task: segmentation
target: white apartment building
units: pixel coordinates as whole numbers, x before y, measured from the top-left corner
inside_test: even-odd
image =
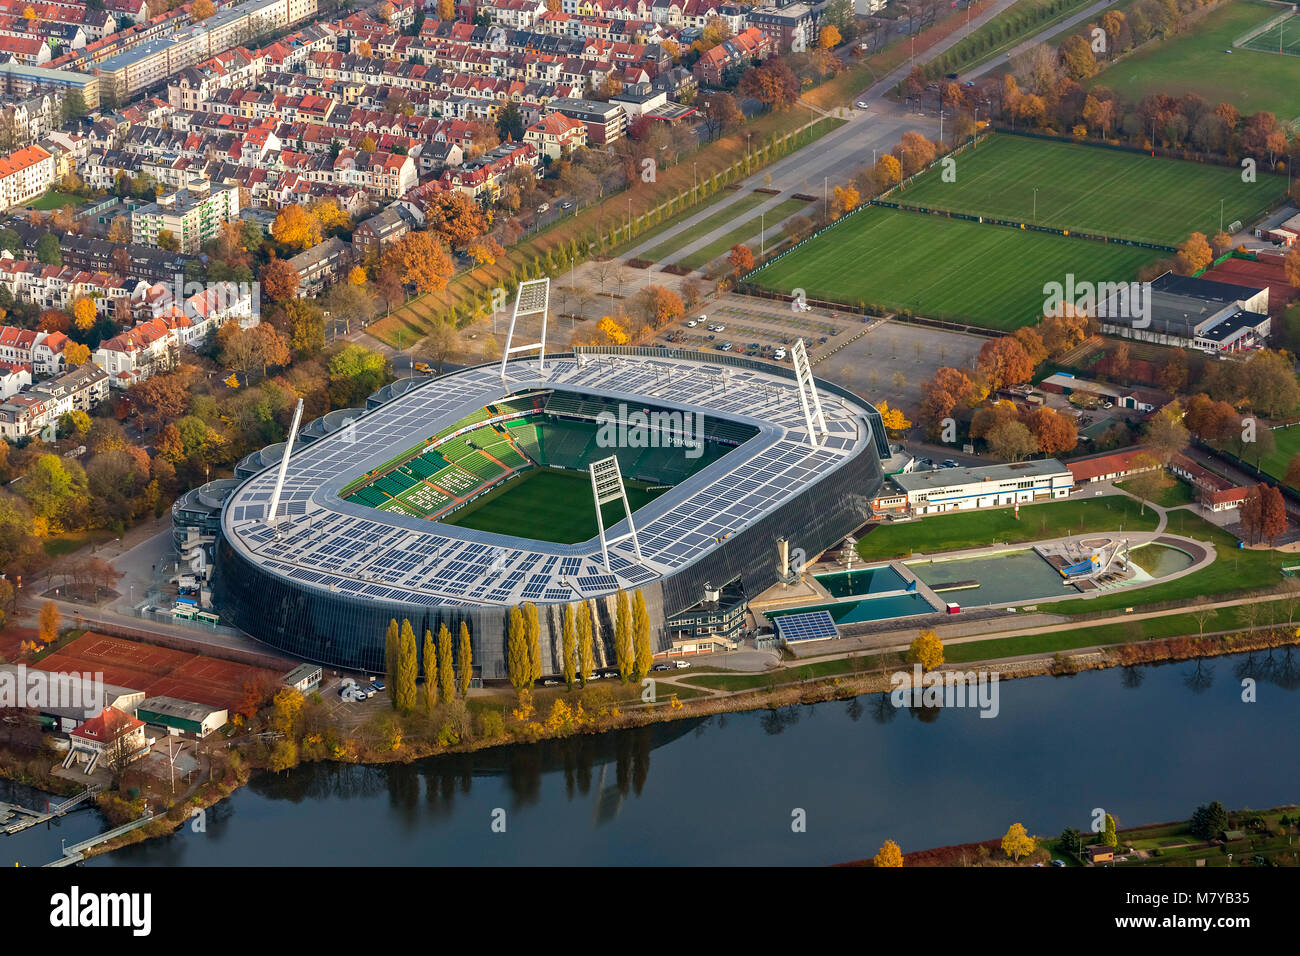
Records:
[[[56,164],[52,155],[40,146],[28,146],[0,159],[0,207],[6,209],[28,202],[41,196],[54,184]]]
[[[157,201],[134,210],[131,216],[133,242],[157,247],[159,233],[166,229],[179,243],[179,251],[191,255],[198,254],[202,245],[218,235],[220,227],[226,222],[239,219],[239,198],[237,186],[213,186],[206,181],[192,179],[188,187],[159,196]]]

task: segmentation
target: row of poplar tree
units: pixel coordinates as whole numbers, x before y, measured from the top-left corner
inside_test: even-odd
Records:
[[[440,699],[449,703],[458,694],[462,697],[467,696],[472,674],[472,652],[469,630],[465,621],[460,624],[458,661],[453,665],[452,635],[445,622],[440,626],[436,643],[433,634],[427,628],[424,635],[422,653],[418,658],[415,633],[409,620],[404,619],[400,627],[395,619],[390,621],[385,639],[386,671],[392,684],[391,698],[394,708],[403,713],[411,713],[422,700],[427,711],[432,711]],[[423,663],[423,695],[416,693],[421,659]]]
[[[617,666],[622,682],[639,681],[648,674],[653,660],[649,618],[642,592],[638,589],[630,600],[625,590],[617,591],[613,641]],[[511,683],[518,693],[530,687],[542,676],[539,614],[535,604],[526,603],[510,610],[508,620],[507,665]],[[561,670],[564,681],[571,689],[578,680],[585,687],[587,677],[595,670],[594,639],[594,624],[590,605],[584,601],[566,606],[563,613],[561,637]]]

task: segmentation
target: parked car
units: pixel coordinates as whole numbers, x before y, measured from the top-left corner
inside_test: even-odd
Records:
[[[559,681],[552,679],[547,679],[543,681],[543,685],[548,687],[553,686],[558,686]]]
[[[781,361],[785,359],[787,354],[786,350],[783,348],[777,348],[773,354],[773,358],[778,361]]]
[[[683,660],[678,660],[674,662],[674,666],[678,669],[683,669],[688,668],[692,666],[690,662]]]
[[[559,204],[559,208],[563,210],[568,210],[573,208],[574,203],[569,200],[562,200]]]
[[[943,463],[944,467],[959,467],[959,463],[955,460],[951,459],[946,459]]]
[[[728,351],[732,350],[733,346],[730,342],[726,342],[721,345],[721,351]]]
[[[695,328],[698,324],[696,320],[689,320],[684,324],[688,328]]]
[[[714,331],[721,332],[725,331],[725,325],[721,324],[717,324]]]
[[[669,665],[665,663],[657,663],[652,666],[651,671],[656,672],[668,671],[671,669]]]
[[[385,683],[379,680],[375,680],[370,684],[378,691],[384,691],[386,687]]]

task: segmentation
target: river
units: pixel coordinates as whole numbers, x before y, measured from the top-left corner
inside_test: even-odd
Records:
[[[1000,836],[1014,820],[1040,835],[1054,835],[1066,826],[1087,827],[1097,806],[1114,814],[1122,826],[1187,818],[1197,804],[1217,799],[1233,809],[1300,802],[1300,770],[1294,755],[1300,719],[1300,650],[1003,682],[997,718],[981,718],[974,709],[897,710],[882,696],[676,722],[636,730],[379,767],[312,763],[285,775],[264,774],[208,813],[204,832],[184,831],[91,860],[91,865],[167,865],[826,864],[872,855],[886,839],[895,839],[906,851]],[[1257,702],[1243,702],[1242,679],[1255,679]],[[791,825],[800,810],[807,823],[802,833]]]

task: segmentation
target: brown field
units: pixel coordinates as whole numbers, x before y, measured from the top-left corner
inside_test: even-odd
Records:
[[[1298,290],[1287,282],[1282,265],[1284,256],[1280,254],[1261,253],[1258,261],[1235,258],[1229,259],[1220,265],[1206,271],[1202,277],[1211,280],[1256,287],[1267,285],[1269,289],[1269,307],[1271,313],[1277,314],[1296,296]]]
[[[52,672],[100,672],[106,683],[142,691],[149,696],[169,696],[233,710],[239,700],[241,688],[249,682],[278,680],[280,674],[271,670],[88,632],[33,666]]]

